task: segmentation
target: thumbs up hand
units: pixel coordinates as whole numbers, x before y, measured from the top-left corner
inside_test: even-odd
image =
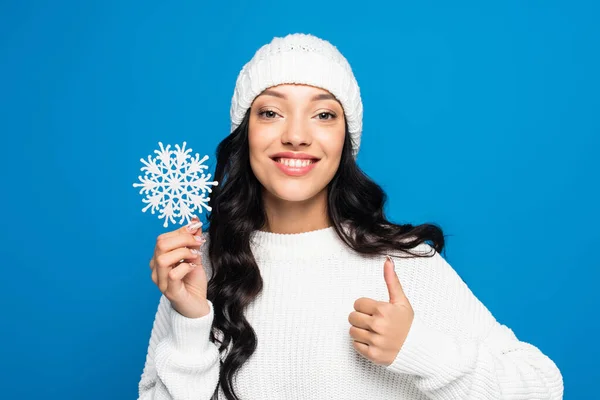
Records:
[[[398,277],[394,269],[394,261],[388,256],[384,264],[384,278],[388,288],[389,296],[389,302],[382,302],[367,298],[359,298],[354,304],[355,311],[350,313],[348,320],[352,326],[349,332],[353,340],[353,346],[359,353],[376,364],[387,366],[391,364],[395,359],[406,339],[414,318],[414,312],[411,305],[404,292]]]

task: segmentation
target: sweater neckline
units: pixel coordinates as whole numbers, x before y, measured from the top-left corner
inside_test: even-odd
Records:
[[[303,259],[326,255],[334,256],[348,247],[339,237],[334,227],[330,226],[325,228],[309,231],[297,233],[278,233],[256,230],[252,233],[251,239],[254,255],[258,258],[285,258],[289,259],[298,258]]]

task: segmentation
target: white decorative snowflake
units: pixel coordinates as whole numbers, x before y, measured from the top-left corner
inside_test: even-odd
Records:
[[[181,218],[179,224],[190,221],[195,211],[202,213],[202,207],[211,212],[208,194],[212,192],[211,187],[219,184],[215,181],[210,181],[212,175],[203,173],[209,167],[202,164],[210,157],[206,156],[200,159],[198,153],[193,158],[190,154],[192,149],[185,149],[186,142],[183,142],[183,146],[175,145],[176,150],[170,150],[171,144],[164,148],[163,144],[159,142],[160,150],[153,150],[158,155],[152,159],[150,154],[147,160],[139,159],[145,166],[140,169],[146,174],[138,177],[141,183],[134,183],[132,187],[141,187],[140,194],[146,195],[142,202],[149,204],[141,210],[145,212],[150,208],[153,215],[157,209],[159,213],[159,219],[165,218],[163,227],[167,228],[169,219],[175,225],[175,218]]]

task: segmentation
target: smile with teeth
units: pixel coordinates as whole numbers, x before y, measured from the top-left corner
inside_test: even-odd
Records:
[[[297,168],[305,167],[317,161],[318,160],[310,159],[300,159],[280,158],[276,158],[275,161],[290,167]]]

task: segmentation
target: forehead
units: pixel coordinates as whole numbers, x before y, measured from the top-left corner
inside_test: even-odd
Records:
[[[336,98],[328,91],[324,89],[308,85],[300,84],[283,84],[268,88],[256,97],[276,97],[285,100],[295,99],[302,100],[310,100],[314,101],[319,100],[336,100]]]

